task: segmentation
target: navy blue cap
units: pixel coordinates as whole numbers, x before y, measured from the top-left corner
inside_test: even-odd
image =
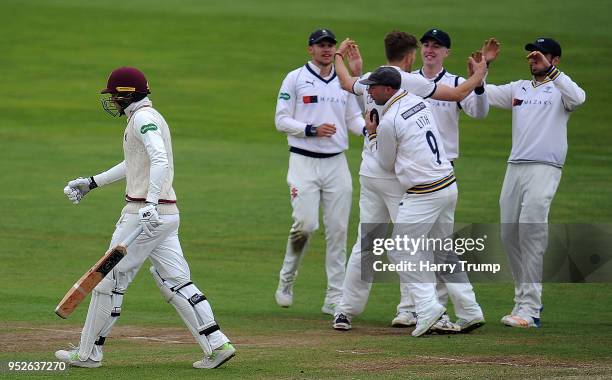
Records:
[[[536,39],[533,43],[529,43],[525,45],[525,50],[530,51],[539,51],[545,54],[550,54],[554,57],[561,57],[561,47],[559,43],[555,40],[551,38],[541,37]]]
[[[327,39],[331,41],[335,44],[337,43],[334,33],[330,30],[328,29],[318,29],[311,33],[308,40],[308,44],[311,45],[315,44]]]
[[[401,76],[397,69],[387,66],[382,66],[375,70],[368,78],[358,81],[362,84],[371,86],[374,85],[378,85],[389,86],[395,89],[399,89],[401,85]]]
[[[439,29],[434,29],[427,30],[421,38],[419,42],[423,43],[428,40],[432,39],[436,41],[446,48],[451,48],[451,40],[449,35],[445,32]]]

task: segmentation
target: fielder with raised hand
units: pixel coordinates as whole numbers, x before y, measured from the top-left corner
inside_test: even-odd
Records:
[[[329,29],[317,29],[308,38],[308,52],[312,59],[303,66],[290,72],[283,81],[277,101],[275,120],[277,130],[287,135],[290,154],[287,179],[293,212],[293,222],[290,232],[275,298],[278,306],[289,307],[293,302],[293,286],[299,265],[311,235],[318,227],[319,207],[322,202],[326,241],[326,257],[327,289],[322,308],[323,313],[332,314],[341,297],[346,263],[346,243],[349,213],[352,199],[352,182],[344,152],[348,147],[348,131],[364,136],[364,121],[355,97],[341,88],[333,66],[333,57],[336,50],[336,38]]]
[[[368,139],[365,139],[360,174],[361,191],[360,196],[360,226],[365,223],[387,223],[395,220],[399,204],[406,190],[399,182],[394,172],[381,167],[368,147]],[[401,73],[401,87],[424,98],[433,93],[435,97],[454,99],[463,99],[466,89],[472,88],[481,82],[486,72],[486,65],[479,64],[480,73],[457,87],[450,87],[431,82],[420,75],[409,73],[415,59],[418,42],[416,38],[408,33],[394,31],[387,34],[384,40],[387,65]],[[371,284],[361,279],[361,228],[359,228],[357,240],[353,248],[347,267],[342,299],[334,317],[333,327],[338,330],[350,330],[352,318],[363,312],[371,289]],[[343,58],[348,57],[349,65],[354,68],[361,68],[362,64],[358,47],[351,39],[345,39],[340,45],[335,56],[337,72],[343,86],[358,95],[361,100],[360,104],[364,111],[380,112],[380,108],[367,93],[367,86],[359,82],[357,77],[352,77],[344,65]],[[416,313],[400,313],[393,321],[394,325],[410,326],[416,324]],[[441,331],[456,331],[461,328],[445,319],[435,323],[434,329]],[[397,310],[406,305],[413,308],[413,301],[404,293]],[[367,79],[371,73],[367,73],[360,78]]]
[[[461,111],[473,118],[484,118],[488,113],[489,108],[483,82],[473,92],[460,102],[441,101],[430,98],[427,101],[435,118],[448,158],[453,165],[459,156],[459,118]],[[441,304],[446,305],[450,296],[458,319],[457,323],[464,332],[468,330],[480,327],[484,324],[484,316],[466,273],[454,273],[452,281],[445,281],[445,276],[438,276],[437,292]],[[444,61],[450,55],[451,41],[450,36],[442,30],[434,28],[425,32],[420,39],[422,45],[420,51],[421,58],[423,65],[420,69],[412,72],[422,76],[431,82],[444,84],[450,87],[456,87],[466,80],[462,77],[448,72],[444,67]],[[406,321],[412,321],[414,314],[414,303],[409,294],[406,294],[406,287],[402,285],[401,290],[402,294],[401,301],[397,308],[398,314],[392,322],[392,326],[403,327]],[[492,49],[499,46],[496,40],[491,38],[486,41],[483,49]],[[449,318],[445,313],[444,318]]]
[[[446,238],[453,232],[454,214],[457,197],[457,187],[452,166],[448,160],[436,126],[436,122],[425,100],[400,88],[402,79],[398,70],[388,66],[382,66],[365,79],[359,81],[368,87],[368,92],[378,106],[382,106],[380,114],[380,124],[366,116],[366,127],[373,143],[371,146],[379,165],[386,170],[394,172],[405,192],[400,202],[392,236],[399,239]],[[407,286],[414,299],[418,316],[413,336],[420,336],[426,333],[440,320],[446,309],[438,301],[436,293],[434,272],[418,270],[398,271],[402,283]],[[393,248],[388,254],[389,260],[395,264],[406,263],[420,269],[420,264],[429,261],[433,262],[433,253],[417,249],[412,252]]]
[[[111,95],[102,101],[103,108],[113,116],[124,115],[128,118],[123,138],[124,161],[106,171],[88,178],[78,178],[69,182],[64,191],[70,201],[77,204],[93,189],[124,179],[126,180],[126,204],[117,223],[110,246],[114,246],[134,231],[141,224],[144,232],[128,247],[128,253],[93,290],[85,324],[82,330],[79,346],[68,350],[59,350],[54,354],[57,358],[73,366],[92,368],[100,367],[103,356],[102,346],[120,314],[124,293],[146,259],[151,259],[150,271],[164,298],[174,306],[205,354],[203,359],[192,364],[196,368],[216,368],[235,355],[235,350],[216,322],[209,302],[191,279],[189,267],[183,255],[178,236],[179,212],[176,203],[176,195],[172,186],[174,171],[170,130],[163,116],[154,109],[148,97],[149,87],[144,74],[135,68],[122,67],[113,71],[109,76],[107,86],[101,93]]]
[[[500,197],[501,236],[515,281],[515,304],[510,314],[503,317],[501,322],[507,326],[526,328],[541,326],[540,314],[541,310],[543,257],[548,243],[548,213],[559,183],[567,151],[567,123],[572,112],[585,102],[585,92],[567,75],[557,68],[561,58],[561,46],[553,38],[539,38],[524,46],[529,53],[527,58],[533,80],[519,80],[503,85],[486,85],[486,92],[491,106],[512,110],[512,146]]]
[[[369,148],[369,139],[365,137],[359,174],[360,176],[360,226],[366,223],[388,223],[395,220],[398,207],[405,190],[397,178],[394,172],[385,169],[380,166],[374,154]],[[362,231],[360,227],[347,266],[341,301],[336,309],[333,324],[333,329],[346,331],[352,329],[352,319],[361,314],[365,308],[372,284],[362,279],[362,250],[361,245]],[[384,41],[387,64],[405,72],[409,72],[414,61],[418,42],[415,37],[405,32],[393,31],[386,35]],[[361,72],[362,62],[358,47],[346,40],[341,43],[336,56],[347,56],[352,73]],[[362,109],[367,112],[381,109],[368,94],[363,94],[358,97]],[[414,86],[424,85],[432,88],[434,87],[417,75],[409,77],[415,80]],[[454,331],[459,329],[451,322],[438,326],[440,331]],[[412,325],[417,324],[414,317]],[[369,73],[362,77],[367,78]]]
[[[455,87],[450,87],[444,84],[432,83],[422,76],[408,72],[403,71],[400,67],[394,66],[400,73],[402,79],[401,88],[424,99],[431,98],[438,100],[457,102],[461,102],[477,88],[482,85],[487,72],[486,62],[476,62],[470,57],[468,59],[473,69],[472,75],[464,82]],[[360,85],[358,81],[364,77],[351,76],[348,70],[344,65],[345,53],[348,53],[348,46],[356,46],[356,42],[348,38],[343,41],[342,45],[346,44],[347,48],[343,53],[334,55],[336,71],[342,88],[358,96],[367,93],[367,86]]]

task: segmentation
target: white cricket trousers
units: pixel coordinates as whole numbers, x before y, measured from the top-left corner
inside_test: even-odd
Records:
[[[404,189],[397,179],[385,179],[360,176],[360,224],[358,228],[357,240],[354,245],[347,265],[341,300],[336,309],[336,314],[342,313],[350,317],[357,316],[363,312],[367,303],[372,284],[367,281],[362,280],[361,262],[362,258],[361,239],[361,225],[367,223],[388,223],[395,220],[400,201],[405,193]]]
[[[189,267],[183,255],[178,236],[178,230],[180,222],[179,214],[160,215],[163,224],[152,230],[153,236],[149,237],[142,232],[128,248],[128,253],[102,281],[94,290],[81,336],[79,348],[79,355],[83,361],[88,358],[99,361],[103,358],[102,346],[104,339],[109,333],[120,314],[124,294],[146,259],[149,258],[159,275],[169,287],[173,287],[191,282]],[[138,214],[126,214],[121,215],[118,221],[109,247],[114,247],[122,241],[137,228],[140,222]],[[219,329],[207,337],[212,347],[218,347],[229,340]],[[214,317],[211,308],[206,309],[210,311],[203,317],[214,322]],[[102,343],[93,343],[101,337]],[[208,300],[202,302],[208,304]]]
[[[352,318],[360,314],[365,310],[372,284],[362,280],[361,263],[362,258],[361,241],[361,223],[384,223],[395,222],[399,204],[406,191],[397,179],[384,179],[360,176],[361,189],[360,194],[360,224],[356,241],[354,245],[347,265],[341,302],[336,309],[336,314],[342,313]],[[446,305],[449,295],[454,305],[457,317],[469,320],[482,316],[482,310],[476,301],[474,292],[466,274],[464,283],[444,283],[442,279],[438,279],[437,290],[439,301],[442,305]],[[415,303],[408,290],[408,284],[400,283],[400,302],[397,307],[397,312],[415,312]],[[442,227],[450,228],[452,234],[452,225]]]
[[[548,242],[548,213],[561,178],[562,170],[555,166],[537,163],[524,163],[518,164],[508,163],[500,198],[501,237],[515,281],[515,305],[511,315],[540,318],[542,290],[541,280],[543,267],[543,258]]]
[[[318,229],[319,207],[322,203],[326,243],[326,258],[327,288],[324,304],[337,304],[342,294],[342,284],[344,279],[346,260],[346,246],[348,222],[352,198],[352,182],[344,152],[330,158],[314,158],[291,152],[289,159],[289,166],[287,178],[293,210],[292,216],[293,222],[287,244],[284,261],[280,273],[280,285],[293,283],[297,274],[298,268],[307,246],[312,233]]]
[[[457,187],[454,183],[448,187],[432,193],[422,194],[404,194],[399,207],[392,236],[408,237],[408,239],[433,238],[444,238],[450,235],[454,221],[454,215],[457,199]],[[436,279],[434,271],[402,271],[398,272],[400,279],[414,299],[416,313],[422,315],[430,314],[429,310],[439,304],[436,292]],[[420,263],[428,261],[434,263],[433,252],[418,250],[414,252],[408,252],[404,250],[393,250],[388,253],[389,261],[396,264],[403,262],[414,263],[415,268],[420,268]]]

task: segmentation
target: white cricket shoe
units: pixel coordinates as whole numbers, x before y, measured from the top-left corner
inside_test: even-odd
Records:
[[[201,360],[194,362],[193,365],[194,368],[203,369],[212,369],[216,368],[220,366],[235,356],[236,351],[232,344],[228,342],[213,351],[211,355],[205,357]]]
[[[434,324],[440,319],[445,312],[446,308],[438,303],[426,313],[422,313],[418,315],[416,327],[412,333],[412,336],[417,337],[422,335],[429,331]]]
[[[415,312],[400,312],[402,313],[398,313],[396,317],[392,320],[391,325],[392,327],[401,328],[408,327],[416,325],[417,321],[417,316]]]
[[[334,320],[333,327],[336,330],[343,331],[347,331],[351,329],[352,328],[351,324],[351,320],[348,316],[343,313],[339,313],[339,314],[335,316]]]
[[[276,302],[279,306],[287,308],[291,306],[293,301],[293,283],[287,283],[285,284],[279,283],[275,296]]]
[[[469,320],[461,319],[461,318],[456,321],[456,325],[460,326],[460,331],[463,333],[467,333],[472,331],[483,326],[485,324],[485,320],[483,316],[482,316]]]
[[[322,306],[321,311],[322,313],[327,314],[334,316],[335,314],[336,303],[326,303]]]
[[[88,359],[84,361],[80,360],[78,353],[78,348],[71,344],[70,343],[71,350],[59,350],[55,352],[55,357],[61,361],[73,366],[87,368],[96,368],[101,366],[101,362]]]
[[[509,327],[528,328],[537,328],[541,327],[541,322],[540,318],[531,317],[527,316],[527,317],[515,315],[506,315],[500,320],[503,324]]]
[[[439,334],[448,334],[459,333],[461,330],[460,326],[450,321],[450,319],[447,313],[444,313],[438,320],[438,321],[433,324],[430,330]]]

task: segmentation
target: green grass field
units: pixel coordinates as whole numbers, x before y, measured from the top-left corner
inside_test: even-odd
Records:
[[[529,76],[522,45],[540,35],[555,36],[565,49],[560,67],[585,89],[588,102],[570,118],[568,159],[549,219],[555,223],[612,223],[612,129],[612,109],[607,103],[611,92],[612,32],[608,20],[612,7],[607,1],[531,1],[458,3],[448,0],[432,2],[353,1],[347,3],[262,1],[184,2],[142,1],[106,2],[54,0],[1,0],[0,5],[0,100],[0,182],[3,192],[0,202],[0,360],[54,360],[53,351],[77,342],[87,307],[83,305],[65,322],[52,312],[67,289],[105,250],[122,206],[123,185],[116,184],[94,192],[78,207],[69,203],[61,191],[68,180],[102,171],[122,159],[121,140],[125,119],[112,119],[98,106],[99,92],[112,68],[124,65],[138,66],[148,75],[154,103],[172,127],[175,165],[175,188],[181,205],[181,241],[195,280],[210,299],[219,322],[238,348],[237,357],[221,369],[202,373],[190,368],[201,352],[172,308],[162,299],[146,269],[135,279],[125,298],[122,317],[107,342],[104,366],[96,370],[71,369],[66,375],[75,378],[396,378],[612,378],[612,286],[608,284],[544,284],[544,328],[534,331],[506,329],[497,321],[512,308],[512,284],[474,284],[489,324],[469,335],[413,339],[407,331],[387,328],[400,295],[395,284],[376,284],[366,311],[348,334],[332,331],[330,318],[319,312],[325,288],[323,233],[318,230],[301,268],[292,309],[278,309],[273,298],[291,219],[286,177],[287,157],[286,138],[275,130],[273,120],[278,88],[286,73],[306,62],[306,36],[318,26],[330,27],[339,38],[350,36],[359,42],[367,70],[384,63],[382,38],[395,28],[419,35],[434,25],[447,31],[453,39],[453,51],[446,68],[464,74],[466,56],[491,35],[502,41],[502,54],[489,73],[489,83],[504,83]],[[495,223],[498,219],[498,199],[511,141],[511,113],[493,109],[485,121],[461,120],[461,159],[457,168],[460,188],[457,222]],[[358,169],[361,141],[353,137],[347,154],[353,175],[354,199],[349,241],[352,246],[357,230]],[[40,375],[1,373],[18,378]]]

